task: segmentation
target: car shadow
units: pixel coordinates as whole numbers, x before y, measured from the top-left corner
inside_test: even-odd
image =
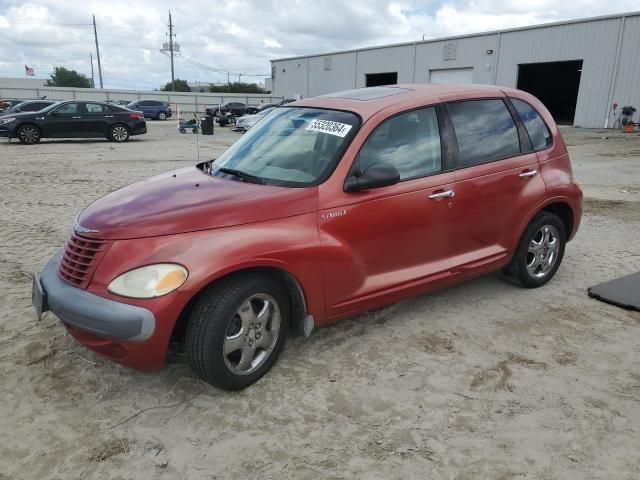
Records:
[[[64,144],[66,145],[71,144],[85,144],[100,143],[119,144],[123,144],[134,142],[143,142],[147,141],[147,139],[131,137],[127,142],[117,142],[111,141],[105,138],[104,139],[98,138],[76,139],[52,139],[42,140],[36,144],[32,145],[41,145]],[[12,145],[22,145],[18,139],[12,139],[9,141],[4,141],[0,142],[5,144]]]

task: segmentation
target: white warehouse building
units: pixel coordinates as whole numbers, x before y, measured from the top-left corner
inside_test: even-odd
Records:
[[[446,82],[492,84],[518,88],[528,91],[541,99],[559,123],[587,127],[612,127],[624,106],[633,106],[640,111],[640,12],[634,12],[483,33],[282,59],[272,60],[273,95],[291,98],[310,97],[336,91],[369,86],[403,83],[441,83]],[[619,107],[614,111],[612,105],[615,101]]]

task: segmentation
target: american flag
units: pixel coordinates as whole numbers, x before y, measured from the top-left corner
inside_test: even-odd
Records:
[[[25,75],[28,76],[33,76],[35,75],[34,68],[28,67],[26,64],[25,66]]]

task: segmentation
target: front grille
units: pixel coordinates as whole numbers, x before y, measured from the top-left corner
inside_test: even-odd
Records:
[[[83,237],[74,232],[67,241],[60,257],[60,261],[58,267],[58,274],[62,279],[71,284],[84,289],[88,286],[98,264],[110,244],[109,242]]]

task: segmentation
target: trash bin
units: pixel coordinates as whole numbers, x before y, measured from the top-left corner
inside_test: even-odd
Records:
[[[214,133],[214,120],[213,122],[214,117],[212,116],[207,115],[201,118],[201,131],[202,135],[213,135]]]

